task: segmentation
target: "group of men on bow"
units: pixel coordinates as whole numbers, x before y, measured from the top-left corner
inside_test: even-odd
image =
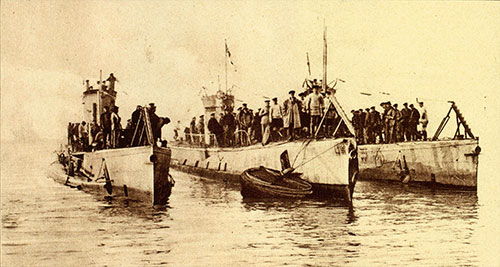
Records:
[[[411,104],[403,103],[403,109],[398,109],[398,104],[393,104],[389,101],[380,104],[383,110],[381,113],[376,110],[374,105],[370,108],[355,110],[351,110],[352,116],[352,123],[355,129],[358,144],[392,143],[408,141],[427,140],[427,136],[428,114],[423,102],[418,101],[418,108]]]

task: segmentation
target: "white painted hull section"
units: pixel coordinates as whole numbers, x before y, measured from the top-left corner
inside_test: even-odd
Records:
[[[303,147],[304,142],[300,141],[279,143],[274,143],[264,146],[258,144],[247,147],[235,148],[200,148],[177,146],[170,146],[172,150],[172,157],[177,165],[189,166],[198,168],[232,174],[239,175],[248,168],[261,166],[281,170],[280,155],[283,151],[287,150],[290,158],[290,162],[295,166],[305,163],[302,167],[297,168],[296,172],[304,173],[302,178],[314,184],[348,186],[350,181],[349,168],[349,145],[355,146],[355,141],[352,137],[343,139],[329,139],[310,142],[300,154],[299,152]],[[294,165],[294,160],[298,153],[299,155]]]
[[[160,204],[165,201],[165,196],[161,194],[170,194],[168,186],[168,178],[171,152],[169,148],[145,146],[146,147],[139,147],[115,149],[102,150],[94,152],[85,152],[83,158],[82,167],[97,178],[101,170],[100,176],[103,175],[102,170],[104,162],[108,170],[113,186],[123,187],[124,184],[129,188],[137,189],[151,194],[151,203]]]
[[[475,152],[478,145],[478,139],[469,139],[467,140],[451,140],[416,142],[407,142],[391,144],[380,144],[362,145],[358,146],[360,177],[362,179],[400,180],[400,173],[404,165],[405,159],[408,168],[411,181],[424,182],[432,182],[433,178],[437,184],[451,185],[473,187],[477,186],[478,153]]]

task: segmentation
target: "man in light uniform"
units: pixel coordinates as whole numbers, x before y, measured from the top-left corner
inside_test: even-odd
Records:
[[[419,125],[418,124],[419,128],[418,131],[420,132],[423,139],[425,142],[427,139],[427,131],[426,131],[428,123],[428,116],[426,108],[424,107],[424,103],[422,102],[418,102],[418,100],[416,101],[419,103],[419,107],[418,110],[420,114]]]
[[[293,140],[297,134],[295,132],[299,130],[301,127],[300,115],[301,103],[295,96],[295,91],[290,89],[289,93],[290,97],[284,101],[283,106],[283,114],[284,128],[288,128],[288,140]]]
[[[261,118],[260,123],[261,123],[262,139],[262,145],[266,145],[269,141],[270,133],[270,125],[271,121],[270,116],[270,100],[265,100],[265,106],[259,113],[259,114]]]
[[[314,136],[319,125],[319,124],[322,114],[324,103],[323,98],[319,92],[319,87],[315,86],[313,90],[313,93],[308,95],[305,101],[306,108],[306,112],[309,114],[310,118],[310,136],[314,138]]]
[[[275,97],[272,99],[273,103],[270,108],[271,126],[271,140],[276,142],[279,138],[281,130],[283,126],[283,120],[282,111],[280,106],[278,103],[278,99],[279,98]]]

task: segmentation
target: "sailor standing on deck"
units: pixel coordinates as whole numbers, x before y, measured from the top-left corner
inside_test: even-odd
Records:
[[[253,115],[252,111],[249,110],[246,103],[243,103],[240,111],[238,115],[239,129],[241,131],[247,133],[245,134],[240,134],[240,144],[243,145],[247,143],[247,140],[251,139],[250,138],[250,130],[252,123],[253,119]]]
[[[401,115],[402,119],[401,123],[402,127],[402,141],[410,141],[410,136],[408,124],[409,124],[410,112],[411,114],[410,108],[409,110],[408,105],[406,102],[402,104],[404,106],[401,110]]]
[[[194,135],[197,134],[196,123],[196,117],[193,117],[190,123],[189,132],[190,134],[189,139],[189,143],[197,143],[198,138]]]
[[[419,129],[418,129],[424,141],[428,140],[427,139],[427,131],[426,131],[428,123],[428,116],[426,108],[424,107],[424,103],[422,102],[417,102],[419,103],[419,107],[418,109],[420,114],[419,125]]]
[[[204,115],[200,115],[198,123],[196,126],[198,134],[199,134],[199,140],[198,140],[200,145],[205,143],[205,140],[204,135],[205,131]]]
[[[319,125],[320,119],[322,115],[323,107],[324,105],[323,98],[319,93],[319,88],[320,87],[316,86],[313,89],[313,93],[308,95],[305,101],[306,111],[309,114],[310,118],[310,131],[309,133],[311,137],[313,137]]]
[[[262,145],[265,145],[269,143],[270,131],[271,120],[270,115],[270,100],[265,100],[265,107],[261,110],[259,114],[261,118],[260,124],[261,122],[262,140]]]
[[[71,145],[72,142],[73,128],[74,127],[72,123],[70,122],[69,121],[67,128],[67,141],[68,145]]]
[[[381,128],[380,126],[381,135],[383,135],[383,138],[381,139],[381,143],[388,143],[388,138],[386,121],[387,111],[388,111],[386,107],[386,102],[383,102],[379,105],[382,107],[383,111],[381,114]]]
[[[111,115],[111,147],[113,148],[117,148],[119,140],[121,128],[121,119],[118,115],[118,110],[120,109],[116,106],[113,106],[113,111]]]
[[[182,139],[180,134],[181,128],[181,124],[180,120],[178,120],[176,126],[175,124],[174,133],[174,140],[176,140],[177,141]]]
[[[360,134],[359,133],[360,129],[359,124],[359,118],[358,111],[356,110],[351,110],[352,118],[351,117],[352,124],[355,130],[356,141],[359,142],[359,138]]]
[[[323,112],[326,112],[324,125],[325,129],[325,137],[333,137],[334,125],[336,125],[337,117],[338,117],[333,104],[330,98],[331,92],[330,90],[327,90],[325,96],[323,97],[324,101],[324,107],[325,111]]]
[[[298,94],[299,98],[300,110],[299,108],[300,114],[300,123],[302,127],[301,128],[298,134],[298,137],[307,136],[309,135],[310,123],[310,116],[307,112],[307,109],[305,104],[306,102],[306,98],[311,92],[312,94],[312,89],[309,90],[304,92],[302,92]]]
[[[363,109],[359,109],[358,112],[359,133],[359,140],[360,144],[364,144],[365,142],[366,116],[367,116],[366,112],[363,111]]]
[[[106,148],[108,147],[110,143],[111,127],[111,115],[107,106],[104,107],[104,111],[101,115],[100,121],[103,134],[103,147]]]
[[[271,127],[271,140],[273,141],[278,141],[280,134],[281,136],[280,132],[283,126],[283,118],[281,108],[279,104],[278,103],[278,99],[279,98],[275,97],[272,99],[273,103],[270,107]]]
[[[161,130],[162,126],[169,123],[170,119],[167,117],[159,117],[156,113],[156,107],[154,103],[150,103],[149,106],[150,106],[148,110],[152,129],[153,135],[153,142],[155,142],[151,145],[156,145],[156,142],[161,141],[161,134],[162,134]]]
[[[283,105],[284,127],[288,129],[288,140],[293,140],[295,137],[295,133],[296,129],[301,129],[300,114],[301,102],[294,96],[296,91],[292,90],[289,93],[290,97],[284,101]]]
[[[368,112],[366,120],[367,134],[367,143],[372,144],[374,144],[376,140],[377,127],[379,122],[379,115],[376,111],[374,106],[372,106],[370,111]]]
[[[79,133],[80,135],[80,139],[82,146],[83,151],[87,151],[88,146],[89,142],[88,132],[86,123],[87,122],[83,121],[82,122],[80,125]]]
[[[395,133],[396,117],[396,113],[392,106],[390,101],[385,104],[387,111],[385,119],[386,119],[387,134],[387,138],[386,142],[389,143],[394,143],[395,141]]]
[[[224,131],[224,144],[227,146],[233,146],[234,144],[234,133],[236,129],[236,121],[231,109],[225,109],[225,113],[221,119],[221,123]]]
[[[137,105],[136,110],[134,110],[133,114],[132,112],[131,119],[132,126],[134,129],[137,124],[139,120],[140,116],[141,106],[139,105]]]
[[[250,131],[251,133],[251,140],[255,140],[257,142],[261,142],[262,140],[261,122],[261,118],[260,114],[261,108],[259,108],[258,111],[255,112],[253,117]]]
[[[215,117],[215,113],[211,113],[210,118],[208,122],[208,126],[207,127],[211,134],[215,135],[215,137],[219,146],[222,146],[222,135],[223,131],[222,127],[219,123]],[[215,145],[212,135],[210,137],[210,145]]]
[[[420,116],[420,115],[419,111],[415,108],[413,104],[411,104],[409,105],[410,109],[410,113],[408,125],[410,134],[410,141],[413,141],[417,140],[417,126],[419,122]]]
[[[402,117],[401,113],[398,109],[398,104],[394,103],[393,108],[395,115],[395,121],[394,138],[394,142],[396,142],[405,141],[401,139],[403,135],[402,134],[402,125],[401,127],[402,121]]]
[[[369,136],[368,132],[369,128],[368,121],[368,117],[370,113],[370,109],[368,108],[367,107],[363,113],[366,115],[364,115],[365,119],[364,121],[363,136],[363,140],[365,144],[368,143]]]

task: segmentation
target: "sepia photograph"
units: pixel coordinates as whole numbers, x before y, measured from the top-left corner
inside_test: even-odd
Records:
[[[251,1],[4,0],[0,4],[0,115],[1,189],[0,266],[487,266],[500,266],[500,176],[498,171],[500,150],[500,2],[493,1]]]

